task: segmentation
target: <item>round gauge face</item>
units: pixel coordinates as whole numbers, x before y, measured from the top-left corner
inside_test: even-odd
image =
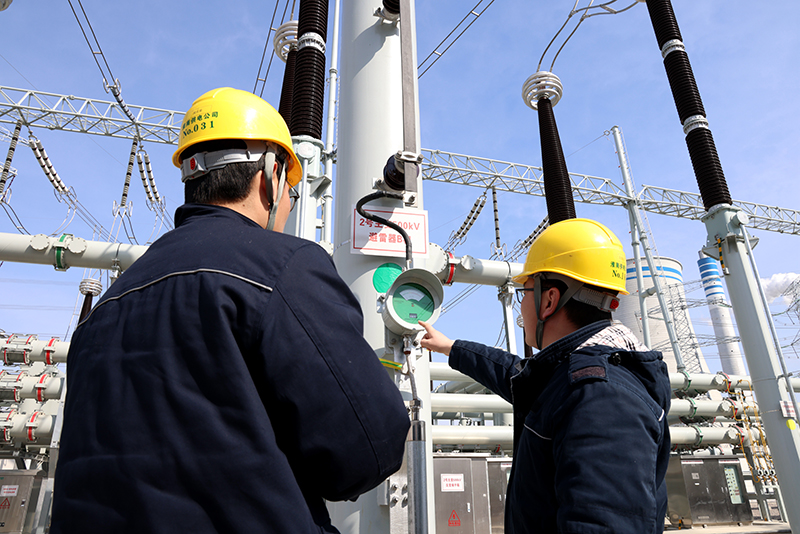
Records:
[[[434,313],[434,301],[429,291],[421,285],[416,283],[406,283],[401,285],[395,290],[392,302],[392,307],[401,320],[411,324],[416,325],[418,320],[428,321]]]

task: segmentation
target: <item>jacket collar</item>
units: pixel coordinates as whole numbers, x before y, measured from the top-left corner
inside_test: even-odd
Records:
[[[611,320],[601,320],[583,327],[569,334],[554,342],[532,357],[532,360],[539,362],[546,363],[554,362],[571,353],[587,340],[597,333],[611,325]]]
[[[181,226],[201,217],[209,217],[222,218],[240,221],[252,226],[261,228],[255,221],[229,208],[217,205],[188,203],[177,207],[175,214],[175,228]]]

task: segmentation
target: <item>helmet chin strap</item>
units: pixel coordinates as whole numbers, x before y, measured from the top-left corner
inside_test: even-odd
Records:
[[[567,290],[562,293],[554,311],[551,315],[543,319],[540,315],[540,308],[542,292],[542,280],[549,279],[542,273],[537,273],[533,275],[534,279],[534,301],[537,319],[536,336],[535,338],[537,349],[542,350],[543,335],[545,322],[562,308],[567,302],[571,298],[579,291],[584,284],[581,282],[565,276],[560,276],[554,273],[548,273],[550,279],[559,280],[567,285]]]
[[[281,165],[281,173],[274,202],[271,202],[269,213],[269,216],[266,228],[268,230],[273,230],[277,216],[277,210],[281,200],[286,180],[285,166]],[[265,161],[263,170],[265,177],[269,182],[271,190],[272,179],[275,162],[275,153],[268,150],[265,154]]]

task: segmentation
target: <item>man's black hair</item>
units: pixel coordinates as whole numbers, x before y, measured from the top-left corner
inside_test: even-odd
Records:
[[[185,203],[216,204],[222,204],[231,203],[243,200],[249,195],[252,185],[252,181],[259,170],[263,170],[265,157],[263,154],[257,162],[245,162],[229,164],[222,168],[213,170],[202,176],[185,182],[184,187]],[[212,152],[230,149],[247,149],[247,144],[242,140],[216,140],[203,142],[188,148],[180,157],[184,159],[201,152]],[[285,161],[285,151],[278,147],[276,159],[279,165],[278,172],[279,177]],[[271,175],[267,181],[269,197],[273,199]]]
[[[612,316],[611,312],[603,311],[596,307],[576,300],[571,298],[563,305],[567,319],[579,328],[580,328],[601,320],[611,320]],[[555,287],[562,296],[567,289],[567,285],[559,280],[549,279],[542,279],[542,291]],[[609,290],[584,283],[584,287],[605,293],[609,293]]]

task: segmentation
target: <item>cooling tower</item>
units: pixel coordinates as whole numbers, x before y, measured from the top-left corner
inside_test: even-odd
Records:
[[[701,252],[698,264],[716,338],[723,372],[732,375],[746,375],[747,373],[737,339],[730,306],[726,301],[717,260],[707,257]]]
[[[657,272],[661,273],[659,283],[666,298],[686,369],[690,373],[709,372],[698,343],[688,312],[683,285],[682,264],[676,260],[664,257],[658,258],[654,261],[658,265]],[[650,348],[662,352],[670,372],[677,372],[677,364],[657,296],[653,293],[646,297],[645,303],[649,320]],[[614,316],[635,333],[644,344],[644,339],[635,264],[633,259],[627,259],[626,288],[631,295],[620,297],[620,305]],[[645,293],[654,286],[649,267],[644,263],[642,267],[643,289]]]

